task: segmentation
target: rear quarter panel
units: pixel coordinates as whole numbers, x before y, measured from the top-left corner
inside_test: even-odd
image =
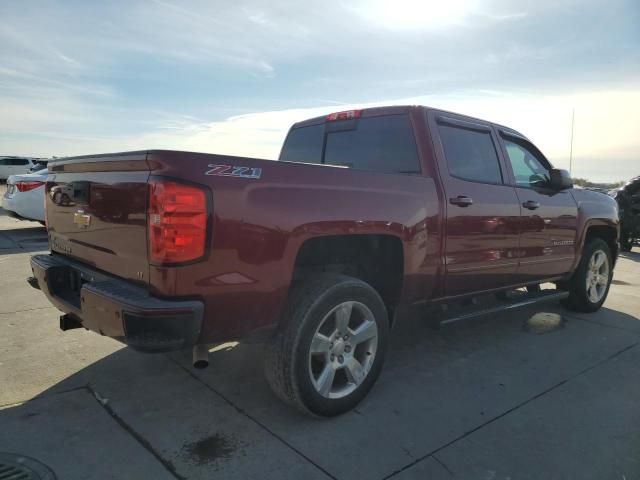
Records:
[[[154,175],[180,178],[208,186],[213,194],[214,223],[209,258],[203,262],[179,268],[150,267],[150,283],[155,294],[170,296],[197,296],[205,299],[206,317],[201,340],[211,342],[223,339],[241,338],[249,332],[273,326],[277,322],[290,285],[297,252],[307,239],[318,236],[349,234],[389,234],[401,239],[404,247],[404,273],[403,300],[410,303],[424,298],[426,290],[432,288],[436,271],[439,242],[437,227],[438,202],[432,178],[415,175],[379,174],[321,165],[313,165],[181,152],[151,152],[148,158]],[[260,179],[207,175],[217,164],[261,169]]]

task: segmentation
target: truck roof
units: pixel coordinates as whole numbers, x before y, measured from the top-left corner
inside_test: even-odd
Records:
[[[526,138],[523,134],[509,127],[497,123],[463,114],[457,113],[422,105],[395,105],[391,106],[374,107],[359,109],[352,109],[346,111],[359,111],[361,118],[371,117],[383,115],[389,115],[407,113],[412,110],[431,110],[446,115],[454,115],[465,118],[470,121],[479,121],[489,123],[508,133],[524,138]],[[327,116],[323,115],[300,121],[293,124],[291,128],[296,128],[300,127],[320,124],[326,121]]]

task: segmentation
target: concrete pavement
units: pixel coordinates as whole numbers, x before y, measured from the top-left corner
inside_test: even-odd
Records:
[[[20,452],[48,464],[61,479],[215,478],[234,479],[255,478],[488,479],[640,479],[640,319],[640,251],[621,257],[608,301],[599,313],[575,315],[551,304],[455,324],[435,333],[421,318],[410,319],[395,328],[388,362],[376,387],[357,410],[332,420],[309,419],[281,404],[269,390],[262,374],[262,348],[258,345],[231,344],[219,347],[211,356],[211,366],[202,372],[191,369],[189,352],[147,356],[129,350],[114,341],[83,330],[58,331],[58,315],[41,294],[23,282],[29,272],[28,259],[32,252],[46,249],[44,230],[36,223],[12,220],[0,213],[0,451]],[[565,321],[561,329],[542,335],[526,332],[524,322],[537,311],[562,313]]]

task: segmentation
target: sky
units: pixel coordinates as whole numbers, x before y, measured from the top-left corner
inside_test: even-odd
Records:
[[[572,175],[602,182],[624,180],[640,174],[640,2],[636,0],[464,0],[240,1],[115,0],[110,2],[4,0],[0,2],[0,155],[62,156],[157,148],[208,152],[276,159],[290,124],[305,118],[356,107],[391,104],[425,104],[509,125],[528,136],[558,168],[569,168],[572,111],[575,110]]]

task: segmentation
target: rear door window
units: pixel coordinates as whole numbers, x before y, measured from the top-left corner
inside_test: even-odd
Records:
[[[478,182],[496,184],[502,183],[503,179],[501,170],[495,146],[490,131],[477,130],[443,124],[439,124],[438,128],[448,167],[450,174],[461,179]]]
[[[405,114],[398,114],[373,117],[367,117],[356,120],[331,122],[292,129],[287,137],[279,160],[310,163],[321,163],[383,173],[406,173],[411,174],[420,173],[420,167],[415,139],[409,117]]]

